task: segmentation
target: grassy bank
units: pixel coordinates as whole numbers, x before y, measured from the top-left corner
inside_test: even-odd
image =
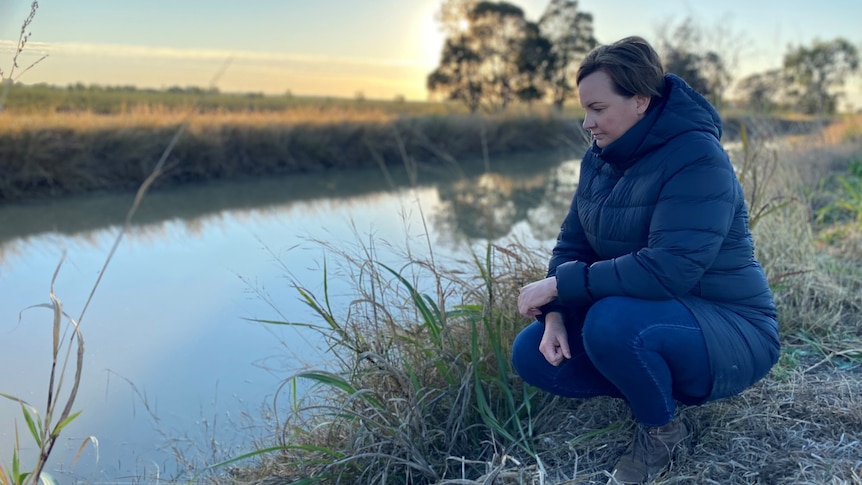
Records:
[[[381,164],[402,164],[406,155],[425,165],[439,165],[455,160],[532,151],[550,150],[569,145],[572,133],[578,132],[577,120],[547,115],[523,115],[502,117],[473,117],[465,115],[429,116],[400,116],[376,110],[332,110],[323,112],[312,109],[259,113],[247,112],[195,115],[184,131],[155,187],[243,177],[374,166]],[[14,201],[28,198],[51,197],[105,190],[117,191],[134,190],[152,170],[152,166],[185,120],[185,115],[176,111],[154,110],[139,112],[133,116],[101,116],[90,113],[65,113],[7,116],[0,121],[0,201]]]
[[[319,314],[318,322],[273,322],[309,326],[325,335],[333,357],[330,368],[303,371],[286,379],[274,403],[273,439],[250,454],[260,461],[213,480],[235,483],[345,483],[467,485],[491,484],[605,484],[606,472],[629,441],[634,423],[624,403],[610,399],[561,399],[524,386],[509,365],[509,345],[525,323],[515,309],[519,286],[543,275],[548,252],[515,242],[493,245],[461,262],[419,259],[406,249],[402,265],[386,267],[376,259],[373,245],[344,250],[323,244],[329,256],[322,293],[314,294],[309,287],[321,287],[320,282],[294,282],[299,295]],[[856,200],[852,187],[862,188],[862,173],[854,175],[854,163],[862,162],[861,140],[851,132],[840,135],[841,143],[825,143],[822,137],[773,143],[771,138],[746,139],[732,153],[746,190],[758,252],[775,293],[781,321],[782,357],[768,377],[739,396],[682,411],[693,432],[693,446],[675,459],[671,473],[659,477],[655,484],[716,483],[739,485],[755,483],[862,484],[862,442],[862,339],[858,330],[862,324],[862,252],[824,237],[837,225],[858,236],[861,207],[842,203]],[[355,298],[347,308],[331,308],[325,279],[337,277],[353,280]],[[310,394],[296,394],[298,380],[316,384]]]

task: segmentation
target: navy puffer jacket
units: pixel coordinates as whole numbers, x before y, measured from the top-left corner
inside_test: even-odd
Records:
[[[678,299],[692,311],[703,330],[712,368],[713,388],[707,401],[737,394],[764,376],[777,360],[779,353],[778,327],[773,299],[762,267],[755,258],[743,192],[727,154],[719,142],[722,131],[721,119],[710,103],[674,74],[665,75],[665,93],[638,123],[602,150],[594,144],[581,161],[580,182],[550,259],[548,276],[557,276],[558,298],[542,310],[546,312],[587,306],[606,296],[625,296],[651,300]]]

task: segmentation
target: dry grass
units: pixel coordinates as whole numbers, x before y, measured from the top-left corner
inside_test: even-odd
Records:
[[[848,114],[842,116],[834,122],[829,124],[824,130],[822,136],[822,142],[827,145],[832,145],[862,140],[862,114]]]
[[[433,117],[463,117],[467,115],[458,105],[443,103],[423,104],[419,108],[400,103],[361,103],[345,101],[339,102],[321,101],[307,101],[279,109],[235,109],[227,105],[202,108],[192,105],[172,106],[165,104],[133,104],[116,113],[105,114],[90,110],[56,110],[24,111],[10,114],[15,116],[0,118],[0,137],[5,133],[18,134],[43,130],[65,130],[84,134],[93,131],[140,128],[146,129],[175,127],[186,120],[190,110],[197,110],[198,114],[189,123],[189,130],[210,129],[222,127],[257,128],[294,125],[333,125],[347,123],[389,123],[398,118]],[[556,113],[545,105],[531,108],[517,106],[504,114],[495,115],[496,118],[531,117],[546,117]]]
[[[46,130],[66,130],[82,134],[110,130],[174,128],[184,122],[188,116],[188,111],[182,111],[160,106],[137,106],[125,113],[118,115],[104,115],[88,111],[72,112],[24,113],[0,119],[0,133],[18,134]],[[208,112],[195,117],[190,122],[189,127],[190,131],[209,129],[216,127],[229,126],[241,128],[261,128],[271,126],[298,125],[322,125],[342,123],[385,123],[397,118],[398,114],[376,109],[365,109],[329,108],[322,107],[300,107],[295,109],[280,111],[220,111]]]
[[[683,484],[710,484],[733,485],[758,484],[858,484],[862,478],[862,397],[862,372],[859,368],[840,370],[832,364],[814,367],[818,360],[811,355],[794,362],[795,370],[780,366],[766,379],[735,398],[681,410],[681,415],[692,431],[692,440],[687,450],[677,454],[671,469],[654,481],[656,485]],[[548,484],[605,484],[608,479],[604,472],[610,469],[631,438],[633,427],[627,408],[619,401],[602,398],[587,401],[559,399],[551,403],[542,413],[543,420],[536,423],[542,461],[552,470],[543,481]],[[537,472],[515,480],[496,482],[535,485],[543,482]],[[601,431],[616,422],[618,429]],[[470,485],[481,484],[483,480],[473,480]]]

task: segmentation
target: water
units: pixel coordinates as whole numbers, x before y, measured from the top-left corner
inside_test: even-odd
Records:
[[[84,411],[62,434],[46,469],[63,483],[144,483],[190,476],[189,471],[251,450],[272,433],[267,421],[278,386],[287,375],[305,366],[325,366],[326,355],[315,335],[292,327],[265,325],[249,320],[262,319],[316,322],[292,285],[292,280],[322,295],[324,260],[331,257],[316,240],[341,248],[356,248],[358,239],[377,248],[379,259],[399,261],[398,248],[426,254],[428,245],[442,258],[463,256],[471,245],[512,237],[547,245],[556,235],[576,182],[577,163],[563,155],[531,155],[440,170],[423,170],[413,183],[403,170],[394,170],[385,177],[376,169],[213,184],[150,193],[114,255],[80,324],[85,343],[84,374],[74,409]],[[132,195],[99,195],[66,200],[0,207],[0,392],[25,400],[44,414],[51,355],[51,311],[31,305],[48,304],[52,273],[63,260],[53,288],[71,318],[78,319],[117,236]],[[35,447],[17,403],[0,398],[0,464],[9,469],[17,426],[24,467],[35,460]],[[350,283],[334,278],[328,282],[336,306],[350,298]],[[71,387],[72,358],[62,395]],[[70,339],[64,335],[61,358]]]

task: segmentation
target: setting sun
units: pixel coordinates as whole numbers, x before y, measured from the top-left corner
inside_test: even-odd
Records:
[[[439,62],[445,38],[437,18],[437,10],[436,5],[429,5],[420,14],[422,19],[420,35],[421,37],[421,64],[431,70],[435,69]]]

